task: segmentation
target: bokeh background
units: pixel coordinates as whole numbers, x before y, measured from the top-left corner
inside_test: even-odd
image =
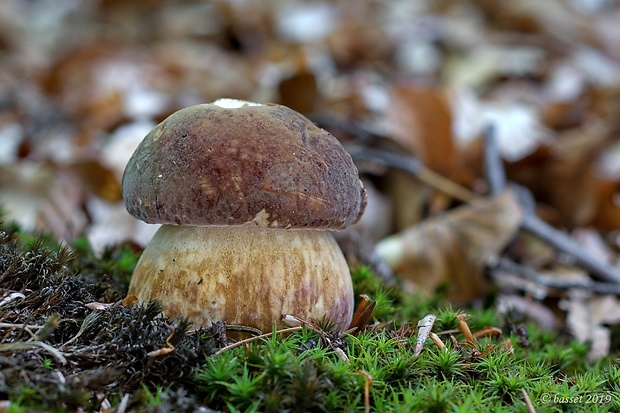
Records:
[[[613,0],[420,1],[400,0],[284,1],[223,0],[203,1],[137,0],[3,0],[0,4],[0,203],[5,221],[17,221],[24,229],[48,232],[71,243],[79,236],[87,236],[96,252],[119,242],[131,242],[141,249],[157,228],[137,221],[126,213],[119,188],[124,167],[138,143],[160,120],[183,107],[224,97],[285,104],[307,115],[348,144],[384,149],[421,161],[426,168],[482,197],[488,191],[482,159],[482,135],[492,126],[509,179],[532,190],[538,215],[572,236],[593,256],[619,269],[620,180],[620,3]],[[370,196],[369,208],[357,231],[369,246],[459,205],[460,201],[408,174],[385,165],[358,163]],[[607,354],[614,340],[607,326],[620,322],[620,304],[614,294],[577,297],[513,280],[500,298],[551,328],[566,321],[574,336],[586,340],[599,333],[598,355]],[[481,224],[492,223],[496,231],[479,238],[478,250],[504,245],[517,228],[503,215],[515,210],[512,201],[500,200],[478,215],[448,222],[475,234]],[[553,249],[532,238],[522,237],[510,246],[510,257],[538,271],[551,271],[553,277],[589,278],[586,272],[566,268]],[[442,250],[453,250],[460,242],[450,233],[445,240],[420,251],[426,257],[432,250],[438,267],[446,261]],[[423,274],[427,279],[454,282],[454,266],[439,274]],[[471,251],[458,251],[451,265],[462,267]],[[415,238],[423,245],[428,239],[424,227]],[[420,262],[412,259],[409,266],[415,270]]]
[[[493,123],[511,178],[532,187],[556,224],[567,226],[592,225],[608,231],[619,227],[620,146],[618,139],[620,110],[620,12],[617,0],[518,1],[502,2],[479,0],[421,2],[368,0],[354,1],[259,1],[243,0],[189,1],[141,0],[129,2],[110,0],[4,0],[0,5],[0,197],[6,216],[31,229],[47,230],[66,240],[87,232],[96,248],[128,239],[143,245],[153,231],[127,218],[120,203],[119,183],[125,163],[140,139],[158,122],[180,107],[227,97],[286,104],[310,116],[319,115],[355,124],[397,142],[406,151],[423,158],[432,169],[473,188],[480,175],[474,151],[462,149],[479,139],[485,127]],[[394,223],[391,216],[388,233],[411,222]]]

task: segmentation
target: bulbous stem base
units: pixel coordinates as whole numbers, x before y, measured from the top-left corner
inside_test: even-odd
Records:
[[[162,306],[165,315],[169,317],[187,317],[199,326],[208,327],[216,321],[253,327],[268,333],[273,327],[282,328],[281,314],[291,314],[306,320],[328,318],[334,325],[336,330],[345,330],[350,323],[354,308],[353,288],[347,263],[332,235],[328,231],[314,230],[287,230],[242,226],[220,227],[198,227],[163,225],[146,248],[135,269],[129,289],[140,301],[158,300]]]

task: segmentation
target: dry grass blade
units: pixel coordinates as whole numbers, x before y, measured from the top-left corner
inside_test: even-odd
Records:
[[[367,372],[363,370],[358,370],[357,374],[362,376],[365,378],[364,389],[364,401],[365,411],[366,413],[370,412],[370,389],[374,382],[374,377],[370,374]]]
[[[39,347],[43,349],[49,353],[55,358],[62,364],[66,364],[67,360],[61,352],[55,348],[45,343],[38,341],[25,341],[21,342],[9,343],[4,344],[0,344],[0,352],[12,352],[20,350],[28,350],[34,347]]]
[[[536,411],[528,394],[524,387],[523,389],[522,387],[522,392],[528,411],[528,413],[536,413]]]
[[[237,342],[224,347],[218,350],[213,356],[217,356],[228,350],[238,347],[263,338],[267,338],[273,335],[273,331],[269,333],[267,333],[257,336],[251,337],[247,339],[241,340]],[[280,334],[298,331],[302,330],[304,326],[295,326],[297,327],[285,328],[287,329],[278,330],[274,333],[277,334]]]

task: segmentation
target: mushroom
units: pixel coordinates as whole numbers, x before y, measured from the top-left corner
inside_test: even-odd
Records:
[[[354,302],[352,283],[347,262],[329,230],[340,230],[359,220],[365,207],[366,194],[353,161],[337,139],[300,114],[284,106],[272,104],[259,104],[229,99],[222,99],[212,103],[196,105],[175,112],[152,130],[139,145],[127,164],[122,181],[123,196],[128,213],[146,222],[163,224],[145,249],[134,271],[129,290],[141,302],[158,300],[166,317],[188,317],[198,326],[209,327],[215,320],[269,331],[275,326],[282,327],[281,315],[290,314],[306,320],[328,318],[336,330],[346,329],[351,321]]]

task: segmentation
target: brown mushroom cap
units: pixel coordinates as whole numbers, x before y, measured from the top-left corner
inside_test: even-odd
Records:
[[[366,194],[351,158],[336,138],[316,126],[304,116],[284,106],[278,105],[246,105],[236,108],[228,108],[213,104],[201,104],[177,111],[164,120],[145,137],[129,161],[123,177],[122,189],[126,207],[130,214],[146,222],[195,226],[257,224],[264,227],[283,228],[320,228],[341,229],[355,222],[360,218],[366,203]]]

